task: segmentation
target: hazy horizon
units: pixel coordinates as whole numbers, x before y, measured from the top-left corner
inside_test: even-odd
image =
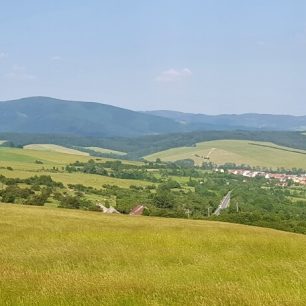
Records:
[[[62,3],[55,3],[32,0],[22,2],[13,0],[2,3],[0,35],[0,101],[33,96],[47,96],[67,100],[94,101],[139,111],[152,110],[167,110],[214,115],[253,113],[306,115],[306,1],[298,0],[293,2],[272,0],[268,2],[262,0],[251,3],[243,1],[160,1],[149,2],[135,1],[121,1],[113,2],[92,0],[86,3],[68,0]]]
[[[144,112],[163,111],[167,111],[181,113],[197,115],[221,116],[226,115],[250,115],[248,114],[257,115],[266,115],[287,116],[293,116],[297,117],[306,116],[306,115],[300,114],[302,115],[292,114],[270,113],[251,112],[239,113],[223,113],[209,114],[205,113],[195,112],[182,111],[174,109],[134,109],[118,105],[114,105],[106,103],[102,101],[83,101],[76,99],[67,100],[62,98],[45,96],[32,96],[30,97],[21,97],[12,99],[4,100],[0,100],[0,104],[2,102],[7,102],[25,99],[30,98],[49,98],[57,100],[62,100],[68,102],[72,102],[93,103],[97,103],[121,108],[138,112]]]

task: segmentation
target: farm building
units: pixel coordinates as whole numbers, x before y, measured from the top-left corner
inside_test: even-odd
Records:
[[[143,215],[143,214],[145,207],[144,205],[138,205],[132,209],[130,213],[130,215]]]

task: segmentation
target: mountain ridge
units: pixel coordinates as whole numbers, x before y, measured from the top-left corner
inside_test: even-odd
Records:
[[[0,132],[25,133],[58,134],[95,137],[136,137],[150,135],[160,135],[172,133],[182,133],[196,131],[233,131],[238,130],[259,131],[263,130],[270,131],[299,131],[306,130],[306,116],[259,114],[234,114],[212,115],[185,113],[166,110],[162,111],[152,111],[140,112],[97,102],[70,101],[46,97],[38,96],[0,102]]]
[[[145,113],[167,118],[190,125],[191,124],[200,126],[202,124],[212,124],[218,126],[226,126],[228,130],[230,128],[246,129],[248,130],[253,129],[262,130],[260,129],[271,130],[282,130],[301,131],[306,129],[306,116],[304,115],[300,116],[283,114],[252,113],[234,114],[230,114],[210,115],[198,113],[189,113],[167,110],[157,110],[155,111],[146,111]]]
[[[94,102],[70,101],[46,97],[30,97],[16,100],[4,101],[0,102],[0,132],[55,133],[88,136],[110,137],[115,136],[127,136],[131,137],[144,135],[157,134],[180,131],[184,130],[182,125],[170,119],[141,113],[110,105]]]

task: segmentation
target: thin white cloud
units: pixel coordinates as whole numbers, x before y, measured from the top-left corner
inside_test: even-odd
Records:
[[[8,57],[8,54],[4,52],[0,52],[0,60],[4,59]]]
[[[266,44],[265,41],[260,40],[255,43],[259,46],[264,46]]]
[[[162,72],[159,76],[156,77],[156,81],[161,82],[175,82],[180,81],[184,79],[190,78],[192,76],[192,72],[190,69],[186,68],[180,70],[172,68]]]
[[[6,74],[5,75],[5,76],[7,79],[23,81],[33,80],[37,78],[35,75],[28,73],[25,67],[17,65],[14,65],[11,70],[11,71]]]
[[[61,61],[62,59],[62,57],[57,55],[56,56],[52,56],[51,59],[53,61]]]

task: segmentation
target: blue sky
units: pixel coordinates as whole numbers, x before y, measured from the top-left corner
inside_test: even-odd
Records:
[[[78,100],[96,101],[137,110],[166,109],[212,114],[256,112],[306,115],[306,0],[203,0],[199,1],[161,0],[148,1],[142,0],[83,1],[73,0],[0,0],[0,100],[39,95]]]

